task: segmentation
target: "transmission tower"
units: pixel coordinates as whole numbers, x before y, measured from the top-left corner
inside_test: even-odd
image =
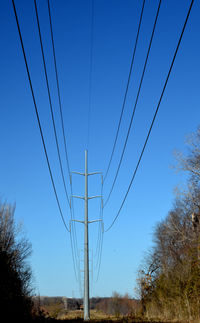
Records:
[[[84,320],[86,321],[90,320],[90,314],[89,293],[89,281],[90,283],[89,274],[89,243],[88,228],[88,224],[90,224],[96,222],[102,221],[102,219],[92,220],[94,221],[88,221],[88,200],[95,198],[99,198],[103,197],[101,195],[97,196],[88,197],[88,176],[99,174],[103,173],[99,172],[88,173],[88,152],[89,151],[85,150],[85,172],[83,173],[77,172],[73,172],[71,173],[81,175],[85,177],[85,196],[77,196],[73,195],[72,198],[76,198],[83,199],[85,202],[85,214],[84,221],[82,221],[74,219],[72,221],[78,222],[84,224]]]

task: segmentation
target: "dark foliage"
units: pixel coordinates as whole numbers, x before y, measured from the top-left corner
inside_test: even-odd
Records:
[[[32,311],[32,302],[30,297],[31,289],[31,271],[29,266],[27,263],[27,259],[30,254],[31,250],[30,244],[28,242],[21,234],[20,227],[15,225],[14,218],[14,208],[4,204],[0,206],[0,281],[0,315],[3,322],[13,322],[18,319],[21,322],[27,322],[30,320]]]

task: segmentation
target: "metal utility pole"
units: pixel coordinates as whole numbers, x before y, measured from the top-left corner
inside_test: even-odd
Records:
[[[77,198],[84,199],[85,203],[85,214],[84,221],[77,220],[73,220],[71,221],[79,222],[84,224],[84,320],[89,322],[90,318],[90,313],[89,294],[89,241],[88,228],[88,224],[100,221],[102,221],[101,219],[90,221],[88,221],[88,200],[94,198],[100,197],[101,199],[101,196],[96,196],[88,197],[88,176],[92,175],[101,174],[100,172],[88,173],[88,153],[86,149],[85,152],[85,173],[73,172],[72,173],[85,176],[85,195],[84,197],[76,196],[71,196]]]
[[[89,250],[88,231],[88,173],[87,154],[87,149],[85,152],[85,211],[84,230],[84,320],[86,320],[86,321],[90,319],[89,292]]]

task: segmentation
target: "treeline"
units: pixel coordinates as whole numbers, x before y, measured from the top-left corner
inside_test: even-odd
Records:
[[[114,291],[112,297],[106,298],[99,298],[93,299],[97,301],[95,303],[93,300],[93,307],[90,307],[92,308],[101,311],[109,315],[114,315],[115,317],[126,316],[136,316],[139,310],[140,306],[140,302],[137,300],[131,298],[128,294],[122,295]]]
[[[177,154],[177,169],[188,172],[188,180],[186,189],[181,192],[177,195],[172,208],[164,220],[158,223],[154,231],[154,243],[146,258],[142,267],[139,271],[138,280],[138,288],[141,300],[142,314],[149,319],[157,317],[162,320],[169,319],[184,319],[188,321],[200,318],[200,128],[189,139],[189,153],[185,158],[181,153]]]
[[[140,306],[140,302],[137,300],[131,298],[128,294],[122,295],[114,291],[111,297],[92,297],[90,300],[90,309],[99,311],[109,315],[113,315],[117,317],[125,315],[129,315],[138,313]],[[58,315],[63,312],[63,310],[67,311],[80,310],[83,305],[83,299],[77,298],[55,297],[36,296],[32,298],[36,308],[40,308],[52,315],[52,311],[56,311]]]

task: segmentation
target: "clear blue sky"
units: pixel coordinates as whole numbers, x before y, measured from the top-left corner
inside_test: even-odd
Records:
[[[35,281],[36,293],[43,295],[52,295],[79,296],[79,288],[74,275],[69,235],[62,224],[53,191],[43,150],[21,49],[11,1],[0,1],[1,46],[0,55],[1,68],[0,79],[0,102],[1,106],[0,129],[1,146],[0,171],[0,191],[1,199],[16,204],[16,219],[23,222],[25,232],[32,244],[33,252],[31,260]],[[138,268],[143,259],[145,253],[151,246],[153,229],[157,222],[164,218],[172,205],[174,197],[173,190],[175,186],[184,184],[186,179],[184,175],[176,173],[171,167],[174,163],[173,150],[185,150],[184,142],[187,135],[195,131],[199,123],[200,45],[199,41],[200,23],[200,1],[195,1],[163,100],[151,136],[136,177],[120,216],[111,230],[105,234],[100,275],[98,282],[92,286],[91,296],[110,296],[113,291],[133,294]],[[89,171],[106,171],[119,119],[142,4],[142,0],[94,0],[93,61],[92,75],[91,122],[88,150],[89,164]],[[65,1],[51,1],[52,16],[55,43],[70,166],[72,171],[84,171],[84,151],[87,145],[91,32],[91,0]],[[131,133],[123,162],[115,188],[104,213],[105,229],[116,215],[125,194],[140,153],[167,74],[174,51],[190,4],[190,0],[163,0],[142,88]],[[15,0],[35,94],[50,161],[65,219],[69,223],[70,215],[63,188],[57,155],[50,113],[33,1]],[[105,184],[104,196],[107,196],[113,180],[122,149],[142,70],[158,2],[152,0],[146,1],[138,46],[125,110],[116,150],[109,175]],[[46,1],[37,1],[56,122],[66,178],[69,183],[65,161],[50,35],[47,6]],[[89,195],[100,195],[100,177],[89,178]],[[98,224],[90,224],[90,247],[95,256]],[[84,179],[74,175],[74,194],[79,195],[84,194]],[[99,201],[91,200],[89,206],[89,219],[99,218]],[[82,219],[84,215],[84,201],[74,201],[76,219]],[[77,239],[81,259],[83,259],[82,245],[83,229],[82,224],[77,224]]]

